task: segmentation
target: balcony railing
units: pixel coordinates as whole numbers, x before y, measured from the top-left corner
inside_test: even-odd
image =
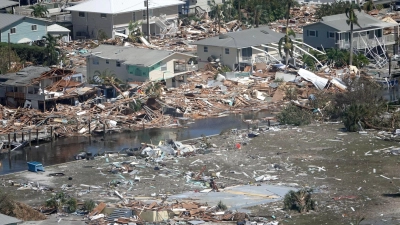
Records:
[[[382,37],[377,38],[379,37],[374,36],[374,38],[370,39],[369,38],[365,36],[361,36],[355,37],[353,39],[353,48],[359,49],[363,49],[367,48],[374,47],[385,44],[386,45],[394,44],[395,42],[395,38],[394,34],[388,34],[390,35],[385,35]],[[350,41],[348,40],[341,40],[337,41],[337,47],[342,49],[346,49],[350,48]]]

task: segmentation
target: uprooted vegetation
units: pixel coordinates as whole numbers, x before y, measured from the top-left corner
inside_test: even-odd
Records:
[[[21,220],[27,221],[31,221],[42,220],[46,219],[45,215],[39,212],[27,205],[19,202],[15,202],[11,194],[3,192],[0,188],[0,213],[10,216],[15,217]]]
[[[278,120],[283,124],[289,124],[299,126],[308,124],[315,120],[321,119],[334,120],[338,119],[342,120],[344,125],[347,130],[353,132],[361,130],[364,128],[370,128],[384,130],[390,130],[400,126],[400,112],[388,104],[382,97],[382,86],[374,81],[364,77],[349,77],[342,80],[347,87],[347,91],[334,93],[330,92],[320,92],[315,94],[315,99],[309,99],[305,105],[291,104],[285,107],[277,116]],[[291,95],[290,100],[295,100],[297,97]]]

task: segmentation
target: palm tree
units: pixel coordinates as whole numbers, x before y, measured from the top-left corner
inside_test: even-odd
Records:
[[[364,10],[368,12],[374,10],[372,9],[376,9],[376,7],[373,1],[372,0],[368,0],[368,1],[364,3],[363,8]]]
[[[360,13],[361,11],[360,5],[352,4],[347,8],[346,9],[345,13],[347,18],[346,22],[349,26],[350,24],[350,60],[349,64],[352,65],[353,55],[353,25],[355,24],[359,27],[360,27],[357,16],[354,10],[357,9]]]
[[[151,82],[147,88],[145,92],[149,97],[157,98],[161,95],[163,88],[161,82],[155,82],[157,83]]]
[[[97,70],[94,72],[94,76],[96,76],[100,79],[95,80],[99,83],[101,83],[105,85],[110,85],[120,94],[124,97],[123,93],[120,88],[120,84],[123,82],[117,78],[115,73],[107,68],[101,72]]]
[[[296,192],[292,190],[287,193],[284,197],[284,208],[289,210],[294,209],[298,210],[301,213],[307,212],[310,210],[315,210],[317,207],[315,202],[312,198],[312,193],[313,191],[309,189],[301,189],[297,191]]]
[[[221,23],[221,16],[222,10],[221,12],[221,7],[220,5],[215,3],[215,0],[212,0],[211,3],[210,10],[212,13],[212,17],[215,19],[217,19],[218,29],[218,33],[220,33]]]
[[[301,67],[305,68],[306,66],[313,70],[315,69],[315,60],[310,56],[306,54],[303,54],[301,58],[302,62],[303,62],[303,66]]]
[[[142,36],[142,34],[139,27],[141,26],[141,23],[139,21],[133,22],[132,19],[129,23],[128,28],[128,37],[131,41],[136,42],[138,38],[138,37]]]
[[[294,48],[294,44],[290,36],[293,36],[295,39],[295,35],[294,31],[289,28],[289,24],[290,10],[291,6],[294,4],[293,0],[286,0],[287,9],[286,14],[286,32],[285,36],[280,39],[278,45],[279,53],[282,58],[282,48],[283,48],[285,55],[285,61],[286,68],[287,68],[289,60],[289,54],[292,58],[293,56]],[[284,45],[283,43],[284,41]]]
[[[259,27],[260,21],[261,16],[263,12],[263,8],[262,5],[258,5],[253,9],[255,9],[254,14],[255,27]]]
[[[334,66],[340,66],[344,64],[345,62],[345,55],[343,51],[339,49],[335,48],[334,48],[327,50],[327,60],[331,62],[330,63],[334,64]]]
[[[46,6],[39,4],[35,4],[37,5],[33,5],[28,8],[31,9],[32,9],[31,15],[38,18],[38,17],[42,18],[46,16],[49,12]]]
[[[53,65],[58,63],[58,58],[55,53],[56,53],[56,48],[57,42],[59,38],[57,37],[52,36],[51,34],[46,34],[48,35],[41,37],[44,39],[46,50],[48,54],[49,58],[48,59],[48,63],[49,65]]]

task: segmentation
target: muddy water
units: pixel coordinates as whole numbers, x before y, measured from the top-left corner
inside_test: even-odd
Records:
[[[151,129],[140,131],[120,133],[107,135],[104,142],[102,136],[89,138],[87,137],[74,137],[59,139],[51,143],[42,144],[38,146],[26,147],[25,149],[14,152],[10,154],[4,154],[0,155],[0,174],[5,174],[25,170],[27,169],[26,161],[35,161],[42,162],[44,166],[67,162],[73,160],[73,156],[82,151],[88,151],[94,153],[109,151],[118,151],[125,147],[138,147],[143,142],[156,144],[158,141],[170,138],[177,140],[182,140],[200,137],[202,135],[209,135],[218,134],[222,131],[234,128],[247,128],[248,124],[242,120],[262,118],[270,115],[269,112],[263,111],[261,112],[239,115],[232,114],[226,117],[202,119],[190,122],[181,121],[181,124],[183,124],[188,128],[167,129],[169,128],[159,129]]]

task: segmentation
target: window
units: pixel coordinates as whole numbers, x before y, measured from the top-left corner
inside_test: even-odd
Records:
[[[85,12],[79,12],[79,17],[85,17]]]
[[[165,64],[161,64],[161,71],[167,71],[167,63],[163,63]]]
[[[99,65],[99,59],[98,58],[94,58],[92,59],[93,65]]]
[[[146,17],[146,10],[143,10],[143,19],[147,18]]]
[[[207,46],[203,46],[205,47],[203,48],[204,52],[208,52],[208,47]]]
[[[107,18],[107,14],[100,14],[100,17],[103,18]]]
[[[335,33],[333,32],[328,32],[327,35],[328,38],[330,38],[334,39],[335,37]]]
[[[134,11],[132,14],[132,21],[135,22],[136,20],[136,15]]]
[[[264,51],[267,52],[268,52],[268,47],[264,47]]]
[[[209,0],[207,1],[207,5],[211,5],[211,1]]]
[[[31,28],[32,31],[37,31],[37,25],[32,25]]]
[[[106,60],[106,64],[109,64],[109,60]]]
[[[252,49],[251,47],[249,48],[245,48],[241,49],[242,57],[252,57]]]
[[[141,76],[142,74],[141,70],[138,68],[136,68],[135,73],[136,76]]]
[[[375,30],[375,36],[378,38],[382,37],[382,29],[377,29],[379,30]]]
[[[121,67],[121,62],[117,61],[116,62],[116,67]]]
[[[229,54],[229,48],[225,48],[225,54]]]
[[[318,32],[314,30],[307,30],[307,36],[314,37],[318,37]]]
[[[10,30],[10,34],[15,34],[16,32],[16,28],[11,28]]]

